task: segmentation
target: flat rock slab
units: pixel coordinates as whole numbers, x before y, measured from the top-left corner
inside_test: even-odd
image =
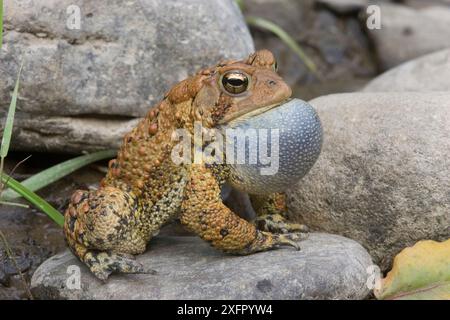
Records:
[[[34,274],[31,283],[33,295],[41,299],[363,299],[370,293],[366,285],[368,275],[366,270],[372,263],[371,258],[363,247],[354,241],[340,236],[316,233],[302,243],[302,251],[286,248],[245,256],[231,256],[217,251],[197,237],[157,237],[150,244],[150,248],[145,254],[138,256],[138,260],[148,267],[156,270],[157,274],[129,275],[112,275],[106,284],[99,281],[68,251],[59,254],[44,262]],[[69,266],[80,266],[81,289],[69,289],[73,283],[73,270],[78,268]]]

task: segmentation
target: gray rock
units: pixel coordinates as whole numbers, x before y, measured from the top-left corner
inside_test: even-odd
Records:
[[[2,75],[0,79],[0,109],[6,111],[22,57],[24,61],[18,105],[18,110],[24,114],[15,124],[18,131],[24,126],[21,139],[13,140],[12,147],[23,149],[39,149],[65,151],[78,151],[110,147],[112,141],[118,142],[117,130],[109,131],[107,126],[103,128],[103,119],[109,119],[126,124],[133,117],[141,117],[174,84],[203,67],[215,64],[225,58],[243,58],[254,50],[252,40],[242,16],[234,1],[187,0],[182,3],[174,0],[104,1],[88,1],[80,5],[81,15],[81,29],[71,31],[66,25],[69,16],[65,11],[74,2],[69,0],[53,1],[29,1],[9,1],[5,3],[4,26],[5,30],[0,67]],[[37,116],[46,117],[46,126],[36,126],[29,123]],[[91,135],[86,133],[96,120],[96,133]],[[60,135],[61,127],[70,133]],[[58,132],[56,137],[47,134],[54,131]],[[68,117],[74,120],[62,120],[58,117]],[[80,145],[77,140],[84,140],[84,145]]]
[[[57,298],[62,299],[364,299],[370,291],[366,288],[367,275],[366,270],[372,263],[369,255],[358,243],[340,236],[321,234],[311,234],[310,238],[304,241],[301,252],[286,248],[245,256],[233,256],[224,254],[212,248],[205,242],[195,237],[157,237],[151,242],[149,251],[142,255],[138,256],[138,260],[158,272],[154,275],[113,275],[105,285],[93,277],[90,273],[70,252],[66,251],[51,258],[39,267],[33,276],[31,286],[34,296],[41,299]],[[81,290],[69,289],[66,283],[69,276],[67,270],[70,265],[81,266]]]
[[[16,149],[46,152],[54,152],[77,153],[81,151],[86,151],[90,152],[105,149],[115,149],[119,147],[125,134],[130,131],[137,123],[140,119],[126,119],[110,118],[55,116],[44,116],[40,115],[34,116],[28,113],[18,112],[15,118],[15,125],[13,129],[13,142],[12,146]]]
[[[405,0],[402,2],[406,5],[411,6],[417,8],[423,8],[425,7],[439,5],[450,6],[450,0],[429,0],[425,1],[421,0]]]
[[[446,49],[441,51],[427,55],[405,63],[384,73],[373,80],[362,90],[365,92],[394,92],[392,91],[403,92],[407,91],[416,92],[439,91],[450,91],[450,49]]]
[[[304,223],[314,230],[340,234],[358,241],[368,250],[375,262],[385,270],[390,266],[393,256],[402,249],[422,239],[444,240],[450,238],[450,93],[356,93],[325,96],[310,101],[319,114],[324,130],[324,142],[322,152],[316,164],[299,184],[288,193],[288,205],[291,218]]]
[[[385,3],[380,4],[381,12],[381,29],[368,30],[368,33],[374,44],[382,69],[387,70],[401,63],[429,53],[450,47],[450,11],[447,7],[439,6],[428,7],[423,9],[416,9],[404,6]]]

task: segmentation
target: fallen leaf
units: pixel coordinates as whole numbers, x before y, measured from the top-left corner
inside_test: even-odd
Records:
[[[445,299],[450,300],[450,239],[443,242],[438,242],[430,240],[426,240],[420,241],[413,246],[406,248],[395,257],[392,270],[387,274],[386,278],[382,279],[380,288],[374,290],[375,296],[379,299],[421,299],[426,300]]]

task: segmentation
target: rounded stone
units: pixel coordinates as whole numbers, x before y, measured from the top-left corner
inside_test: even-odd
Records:
[[[265,194],[283,191],[299,181],[311,168],[319,156],[322,143],[322,127],[316,112],[308,103],[298,99],[292,99],[287,102],[258,115],[250,117],[239,118],[227,125],[225,134],[227,153],[229,148],[234,149],[234,163],[229,164],[231,172],[231,179],[230,184],[237,189],[253,194]],[[244,161],[239,162],[239,154],[245,155]],[[227,163],[231,160],[227,158]]]
[[[378,59],[382,70],[388,70],[402,63],[429,53],[441,50],[450,47],[450,12],[447,7],[435,5],[426,8],[418,9],[403,5],[386,2],[378,3],[381,14],[379,21],[381,22],[380,28],[367,28],[367,33],[372,41]],[[363,18],[364,22],[370,17],[376,20],[376,15],[366,13]]]
[[[314,230],[340,234],[358,241],[369,250],[375,262],[380,264],[384,270],[389,267],[393,256],[403,249],[422,239],[444,240],[450,238],[450,93],[435,92],[431,93],[356,93],[325,96],[310,101],[320,116],[324,130],[324,143],[321,156],[307,176],[288,193],[288,204],[291,218],[305,224]]]
[[[222,253],[214,249],[207,243],[196,237],[155,237],[151,243],[151,249],[136,258],[147,268],[155,270],[157,274],[118,275],[113,273],[105,284],[94,277],[87,268],[68,250],[49,259],[38,268],[31,281],[31,289],[34,297],[40,299],[221,299],[364,299],[370,293],[366,283],[372,261],[366,250],[356,242],[336,235],[318,234],[311,234],[309,239],[301,242],[302,250],[298,251],[288,248],[273,250],[245,256],[234,256]],[[72,288],[67,271],[70,266],[72,272],[78,268],[80,277],[80,289]]]
[[[419,92],[442,91],[450,91],[450,49],[445,49],[404,63],[382,74],[371,81],[363,90],[363,92]]]

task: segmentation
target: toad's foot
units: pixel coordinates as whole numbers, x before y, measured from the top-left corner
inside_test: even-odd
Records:
[[[255,220],[256,227],[260,230],[274,233],[278,234],[297,233],[308,233],[308,227],[304,225],[296,223],[292,223],[286,220],[282,215],[278,214],[270,214],[266,215],[258,216]]]
[[[154,274],[157,272],[153,270],[146,270],[143,265],[136,261],[132,255],[114,253],[106,252],[102,252],[88,251],[83,258],[83,260],[90,269],[93,274],[102,281],[106,281],[111,273],[118,273],[141,274]]]
[[[308,237],[306,233],[296,233],[278,234],[274,234],[267,232],[257,231],[257,236],[251,244],[244,248],[233,252],[233,253],[241,255],[245,255],[257,252],[280,248],[286,246],[295,248],[296,250],[300,250],[300,246],[298,242],[303,240]]]
[[[285,246],[291,246],[297,249],[298,250],[302,249],[301,248],[298,242],[299,242],[308,238],[308,234],[306,233],[288,233],[284,234],[274,234],[275,240],[276,238],[275,243],[276,241],[278,247]]]

